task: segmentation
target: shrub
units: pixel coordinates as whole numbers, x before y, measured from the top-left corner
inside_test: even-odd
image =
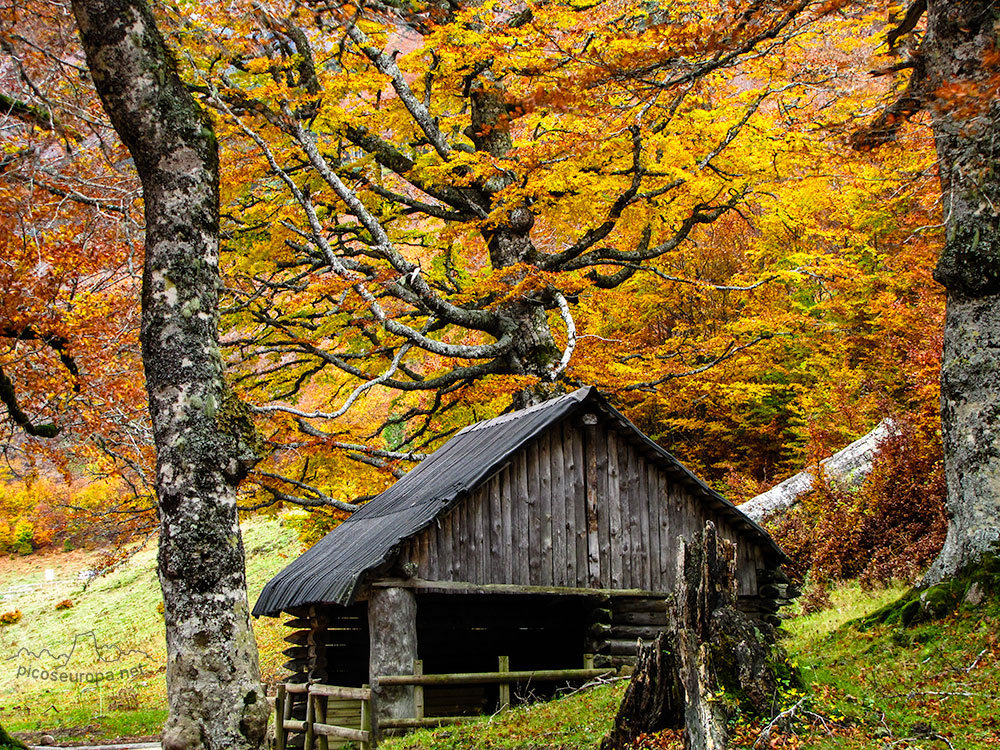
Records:
[[[17,521],[13,534],[13,540],[10,546],[11,550],[20,554],[25,555],[31,554],[34,549],[33,543],[34,531],[34,523],[23,519]]]
[[[0,625],[7,625],[14,624],[20,621],[22,617],[22,614],[20,610],[13,610],[15,611],[10,611],[0,614]]]
[[[871,473],[857,492],[844,491],[823,480],[817,482],[817,487],[796,509],[769,525],[775,538],[794,562],[794,573],[801,579],[808,573],[815,582],[858,577],[864,585],[885,584],[892,580],[912,580],[931,563],[943,544],[947,523],[944,510],[945,486],[940,440],[932,429],[921,430],[910,424],[900,424],[898,433],[882,442]]]
[[[72,608],[74,606],[74,602],[70,599],[66,599],[56,604],[55,609],[58,610],[64,610]]]

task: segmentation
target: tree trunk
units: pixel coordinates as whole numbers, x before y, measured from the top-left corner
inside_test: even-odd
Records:
[[[0,724],[0,748],[9,748],[12,750],[27,750],[27,746],[19,740],[8,734]]]
[[[772,629],[737,610],[736,545],[718,536],[714,524],[709,522],[690,544],[680,539],[679,567],[673,597],[668,607],[668,627],[651,645],[642,647],[635,671],[609,736],[602,742],[601,750],[623,750],[634,745],[639,735],[669,728],[684,728],[684,745],[689,750],[720,750],[726,747],[728,718],[738,709],[743,715],[771,716],[779,683],[774,666],[783,662]]]
[[[523,409],[560,395],[564,391],[553,382],[553,373],[560,359],[561,352],[554,340],[543,301],[537,293],[502,305],[499,309],[516,323],[515,345],[508,356],[508,369],[513,374],[536,376],[539,382],[516,393],[512,404],[515,409]],[[484,71],[473,83],[471,89],[471,117],[470,134],[477,151],[488,153],[498,163],[502,163],[514,145],[509,129],[506,93],[490,71]],[[491,264],[495,270],[535,261],[538,254],[529,234],[534,224],[534,215],[527,205],[520,203],[510,208],[505,219],[483,230],[483,236],[489,248]],[[483,209],[490,212],[495,208],[496,195],[512,183],[512,175],[499,171],[481,182],[478,187]]]
[[[929,0],[927,4],[927,33],[921,48],[927,90],[935,97],[930,103],[943,192],[946,240],[934,277],[948,290],[941,386],[942,426],[948,496],[949,529],[944,547],[925,580],[932,584],[975,562],[1000,539],[1000,234],[997,227],[1000,208],[1000,173],[996,168],[1000,147],[1000,102],[994,98],[996,64],[987,64],[987,56],[995,52],[1000,9],[992,0]]]
[[[417,656],[417,602],[413,591],[402,587],[372,589],[368,602],[368,612],[370,643],[370,681],[373,692],[373,724],[376,742],[385,736],[381,723],[395,719],[410,719],[416,717],[414,686],[398,686],[382,687],[378,682],[381,676],[412,674]]]
[[[165,606],[169,715],[162,737],[164,750],[254,748],[262,747],[269,710],[260,683],[256,646],[248,615],[243,550],[236,508],[236,486],[256,459],[259,445],[245,408],[226,386],[218,343],[218,151],[212,127],[182,83],[144,0],[73,0],[73,6],[90,70],[106,112],[132,155],[142,182],[145,203],[146,243],[142,300],[142,343],[145,374],[157,454],[157,489],[160,519],[158,570]]]

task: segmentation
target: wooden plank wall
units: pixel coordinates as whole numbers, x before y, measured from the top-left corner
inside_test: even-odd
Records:
[[[529,444],[467,498],[408,544],[403,557],[417,564],[417,576],[430,580],[615,589],[671,590],[674,582],[679,536],[688,537],[702,529],[706,520],[714,520],[721,536],[737,541],[741,595],[756,595],[756,568],[762,567],[763,551],[736,535],[732,524],[721,513],[709,509],[703,500],[648,459],[634,444],[606,425],[576,423],[566,420]]]

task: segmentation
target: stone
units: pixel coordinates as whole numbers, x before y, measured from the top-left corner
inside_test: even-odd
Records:
[[[973,582],[969,587],[965,595],[964,600],[967,603],[973,606],[977,606],[982,603],[985,597],[983,589],[978,582]]]

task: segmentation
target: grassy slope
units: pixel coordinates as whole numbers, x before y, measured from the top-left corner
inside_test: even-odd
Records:
[[[785,646],[802,671],[809,688],[789,731],[778,733],[756,747],[788,748],[905,750],[912,748],[968,750],[1000,746],[1000,644],[1000,591],[979,607],[964,606],[941,620],[907,629],[881,626],[863,632],[847,622],[877,609],[902,594],[899,588],[868,594],[855,585],[845,585],[833,593],[833,608],[790,621]],[[545,704],[516,710],[472,724],[416,733],[380,746],[386,750],[520,750],[596,748],[610,725],[624,686],[618,683]],[[751,748],[760,735],[760,725],[736,726],[734,747]],[[647,738],[642,746],[670,750],[681,747],[675,732]],[[788,702],[799,703],[798,694]]]
[[[47,731],[64,727],[83,727],[71,736],[109,737],[156,734],[165,718],[165,706],[163,618],[158,609],[162,599],[155,573],[155,541],[111,574],[93,581],[85,590],[78,578],[80,572],[95,564],[99,555],[82,551],[17,558],[0,558],[0,592],[22,584],[42,582],[46,567],[56,571],[56,582],[0,602],[0,614],[19,609],[23,615],[18,623],[0,626],[0,723],[12,732]],[[93,631],[96,643],[107,648],[110,644],[143,653],[121,663],[126,666],[143,666],[142,673],[133,679],[115,678],[103,684],[51,682],[18,675],[18,667],[34,665],[36,659],[19,651],[24,647],[37,654],[44,647],[57,654],[65,653],[76,635]],[[301,551],[294,532],[269,519],[260,518],[244,524],[244,538],[248,561],[248,588],[252,603],[266,581]],[[277,620],[261,620],[254,623],[262,653],[262,670],[265,680],[273,680],[280,674],[281,626]],[[67,668],[75,671],[94,670],[96,659],[85,653]],[[56,610],[56,604],[68,599],[74,603],[70,609]],[[36,662],[46,667],[51,663],[42,659]]]
[[[978,607],[963,603],[940,619],[906,628],[899,626],[879,626],[862,630],[850,624],[835,630],[817,626],[815,617],[793,624],[793,648],[811,686],[813,710],[826,717],[826,725],[816,721],[804,746],[820,749],[890,747],[902,750],[908,747],[971,749],[1000,747],[1000,591],[994,591]]]

